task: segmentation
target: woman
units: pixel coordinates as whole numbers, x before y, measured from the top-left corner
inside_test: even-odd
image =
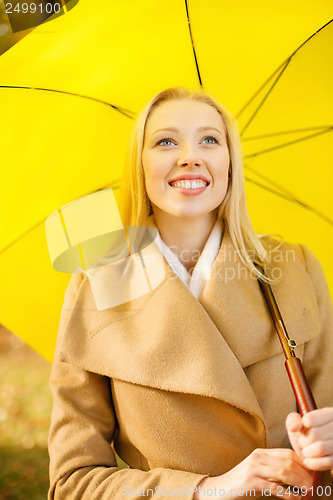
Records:
[[[103,311],[98,311],[85,274],[74,274],[66,292],[50,383],[54,399],[49,441],[51,482],[48,499],[97,499],[182,496],[189,498],[237,498],[275,495],[279,498],[299,497],[311,483],[313,470],[329,471],[333,466],[333,423],[332,392],[327,387],[332,381],[333,337],[332,307],[326,282],[319,263],[309,250],[299,245],[279,244],[270,238],[258,238],[251,225],[246,207],[240,145],[236,122],[222,106],[203,93],[180,88],[166,90],[155,97],[140,114],[132,133],[120,212],[125,226],[150,226],[159,230],[155,246],[163,253],[166,275],[162,282],[147,294]],[[297,355],[301,357],[319,408],[302,418],[296,412],[295,400],[283,365],[283,355],[256,278],[262,277],[253,263],[254,258],[264,262],[288,330],[297,343]],[[131,468],[119,470],[111,445],[112,440],[118,454]]]

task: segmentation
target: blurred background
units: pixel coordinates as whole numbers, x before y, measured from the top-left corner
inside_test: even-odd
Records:
[[[45,500],[47,496],[48,484],[48,467],[47,436],[50,423],[51,401],[51,395],[48,386],[51,365],[18,337],[0,325],[0,500]],[[10,26],[8,17],[5,12],[4,3],[0,0],[0,55],[29,33],[31,29],[24,30],[13,33]]]
[[[113,2],[119,11],[117,18],[105,0],[106,16],[101,16],[89,7],[89,1],[71,0],[68,6],[75,36],[67,35],[65,18],[63,35],[59,24],[46,23],[42,31],[36,30],[32,70],[39,70],[49,61],[56,66],[50,73],[55,82],[50,88],[62,89],[63,93],[48,93],[44,96],[54,123],[46,122],[42,107],[34,109],[33,95],[14,90],[17,97],[27,96],[25,101],[16,100],[3,88],[1,141],[15,168],[21,161],[27,174],[24,182],[14,169],[2,169],[0,178],[4,191],[3,225],[0,234],[3,238],[0,273],[3,293],[0,301],[1,321],[51,360],[63,294],[69,276],[58,274],[51,267],[45,241],[44,220],[55,208],[91,192],[108,187],[119,176],[114,165],[122,165],[122,156],[131,122],[130,117],[98,102],[119,104],[120,111],[136,111],[159,89],[171,86],[179,68],[184,68],[177,83],[197,82],[183,2],[153,2],[130,2],[131,8],[124,2]],[[324,104],[325,90],[332,80],[331,66],[325,64],[331,53],[331,43],[325,42],[326,51],[314,44],[312,64],[304,64],[301,50],[285,72],[287,56],[328,20],[329,0],[321,0],[312,15],[311,2],[261,2],[250,3],[242,2],[214,2],[222,12],[212,17],[210,8],[201,9],[198,2],[191,2],[192,27],[202,25],[201,42],[200,63],[205,66],[204,79],[211,91],[218,90],[225,66],[234,79],[224,78],[227,107],[237,111],[235,87],[249,97],[253,92],[247,91],[252,76],[258,74],[258,81],[265,84],[252,106],[269,93],[268,86],[275,89],[266,104],[279,102],[266,136],[273,136],[273,149],[278,151],[275,164],[272,156],[256,154],[258,132],[249,133],[247,145],[248,191],[253,216],[261,220],[264,214],[270,225],[256,228],[260,232],[283,232],[278,222],[286,220],[293,233],[286,233],[286,239],[307,244],[323,262],[332,287],[333,270],[331,256],[332,240],[329,226],[309,210],[300,203],[289,204],[290,193],[282,190],[281,209],[262,210],[271,194],[269,190],[256,190],[256,186],[267,185],[265,176],[258,182],[254,168],[261,158],[270,158],[260,166],[277,168],[276,184],[269,185],[273,194],[288,178],[290,192],[298,193],[300,180],[304,180],[300,198],[322,206],[325,201],[331,214],[332,198],[324,196],[332,186],[331,151],[323,141],[331,136],[332,126],[320,116],[326,116],[331,100],[320,108],[315,98],[320,95]],[[46,500],[48,485],[47,435],[50,422],[51,396],[48,386],[51,365],[15,335],[0,325],[0,500]],[[24,39],[34,28],[30,22],[13,30],[5,8],[4,0],[0,0],[0,56]],[[169,24],[174,21],[172,6],[183,15],[174,36],[180,58],[168,58],[173,66],[164,71],[165,58],[160,56],[163,47],[170,47]],[[298,64],[302,72],[294,93],[283,94],[283,81]],[[319,129],[318,142],[303,141],[303,113],[310,116],[309,109],[315,109],[314,122],[305,120],[309,131]],[[229,56],[218,36],[222,33],[237,40]],[[291,175],[287,155],[301,168],[301,176]],[[45,55],[45,42],[52,44],[52,35],[59,36],[59,45]],[[31,160],[35,155],[40,165],[47,158],[48,172],[39,171]],[[289,148],[275,146],[291,140],[299,145],[292,156]],[[121,21],[128,18],[135,44],[127,36]],[[74,62],[82,65],[82,75],[66,71]],[[313,84],[314,89],[317,81],[321,82],[320,92],[308,93],[306,83]],[[79,101],[69,94],[73,90],[93,98]],[[9,70],[16,68],[9,58],[5,85],[12,84]],[[298,102],[302,102],[299,123],[289,119],[295,116]],[[79,167],[80,176],[74,170],[68,183],[69,165]],[[57,76],[69,73],[69,82],[57,82]],[[134,54],[131,68],[123,54]],[[18,148],[15,141],[18,126],[22,144]],[[244,69],[235,56],[244,52]],[[25,234],[27,243],[21,247],[18,237]],[[322,64],[320,73],[313,69],[316,60]],[[136,78],[122,76],[127,67]],[[108,158],[112,158],[113,176],[111,179]],[[161,33],[161,44],[150,42]],[[325,176],[318,173],[321,164],[326,167]],[[91,164],[100,165],[91,177]],[[274,33],[284,34],[277,44]],[[50,165],[56,166],[57,176],[53,176]],[[15,263],[16,281],[11,266],[7,262]],[[280,72],[265,80],[277,67]],[[35,133],[24,135],[24,126]],[[100,54],[93,48],[97,46],[105,49]],[[220,73],[216,72],[216,60],[224,62],[219,63]],[[109,128],[114,119],[111,143]],[[45,82],[37,72],[36,82]],[[209,23],[216,25],[216,42],[214,32]],[[318,38],[333,31],[323,30]],[[312,54],[311,44],[303,46]],[[33,211],[28,222],[28,208]],[[155,78],[141,77],[153,73]],[[91,64],[86,73],[86,60]],[[300,28],[307,21],[304,33]],[[35,296],[35,302],[25,300]],[[114,42],[116,50],[109,49]],[[79,4],[77,12],[72,8]],[[23,77],[21,85],[27,85]]]
[[[49,363],[15,335],[0,325],[0,500],[45,500],[47,496],[48,484],[48,466],[47,435],[50,422],[51,396],[48,383],[51,367]]]

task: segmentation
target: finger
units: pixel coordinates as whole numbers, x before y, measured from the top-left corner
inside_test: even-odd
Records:
[[[331,456],[326,456],[328,457],[312,458],[308,458],[304,459],[304,464],[307,468],[311,470],[322,471],[326,471],[330,470],[333,466],[333,457]]]
[[[324,441],[317,441],[307,446],[306,446],[302,449],[302,453],[304,458],[319,458],[324,457],[333,456],[333,438],[332,440]]]
[[[318,409],[309,412],[305,414],[302,418],[302,422],[303,426],[307,428],[320,426],[328,424],[333,422],[333,408],[329,407]]]
[[[278,471],[278,474],[283,474],[285,470],[288,471],[292,471],[293,474],[298,477],[299,481],[307,481],[311,486],[312,482],[312,472],[308,470],[303,461],[296,453],[294,458],[284,458],[276,456],[266,457],[260,463],[261,465],[270,467],[274,470]],[[292,484],[288,482],[287,484]],[[285,480],[285,477],[282,478]]]
[[[299,432],[292,432],[288,431],[288,435],[289,441],[293,449],[299,457],[303,458],[302,451],[299,440],[301,436],[301,433]]]
[[[293,432],[297,432],[302,430],[303,428],[302,418],[298,413],[292,412],[293,413],[289,413],[287,417],[285,422],[287,431]]]
[[[301,457],[293,450],[286,448],[275,448],[273,449],[264,449],[262,450],[264,454],[265,455],[279,457],[282,459],[286,459],[286,460],[290,459],[304,467],[303,461]]]
[[[275,457],[270,457],[269,461],[264,464],[259,464],[258,469],[258,475],[264,479],[297,487],[305,487],[309,488],[312,486],[313,480],[311,472],[305,468],[303,464],[301,465],[287,459],[279,459]]]
[[[292,447],[297,454],[302,458],[302,451],[301,447],[299,443],[299,439],[303,430],[305,429],[302,423],[302,417],[298,414],[293,412],[293,413],[288,414],[285,424],[288,435],[289,440]]]
[[[321,441],[326,442],[333,440],[333,423],[331,424],[327,424],[317,427],[313,427],[309,429],[308,428],[305,432],[301,432],[298,436],[298,442],[299,446],[303,449],[310,444],[315,443]],[[333,449],[332,452],[333,454]]]

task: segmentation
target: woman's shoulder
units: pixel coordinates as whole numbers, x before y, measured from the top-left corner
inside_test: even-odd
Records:
[[[258,235],[267,253],[267,258],[268,266],[272,269],[281,268],[287,276],[296,278],[302,274],[314,289],[317,295],[323,291],[329,294],[327,282],[323,268],[319,260],[310,248],[301,243],[294,243],[283,240],[273,235]]]
[[[90,302],[89,297],[89,289],[90,291],[88,276],[83,272],[74,272],[71,276],[64,295],[64,300],[62,310],[62,314],[67,316],[77,308],[82,308],[82,306],[89,307],[88,304]]]
[[[72,274],[71,273],[70,279],[65,292],[65,301],[72,302],[74,301],[83,282],[87,280],[87,279],[86,275],[82,272],[76,272]]]
[[[98,312],[88,277],[84,272],[72,274],[65,292],[58,331],[58,338],[66,336],[66,332],[71,329],[71,337],[77,332],[77,335],[81,336],[83,331],[88,332],[98,326],[101,318]]]
[[[317,264],[321,267],[319,260],[311,250],[305,245],[301,243],[295,243],[282,239],[280,235],[265,234],[263,235],[258,235],[259,239],[267,253],[267,257],[268,261],[291,263],[296,262],[301,263],[306,268],[309,266]]]

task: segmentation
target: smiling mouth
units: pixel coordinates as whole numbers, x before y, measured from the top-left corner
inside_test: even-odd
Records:
[[[201,179],[197,179],[193,180],[180,180],[168,183],[172,187],[186,189],[196,189],[205,187],[209,185],[209,183]]]

